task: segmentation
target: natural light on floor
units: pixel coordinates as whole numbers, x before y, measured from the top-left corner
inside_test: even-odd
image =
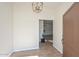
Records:
[[[38,56],[26,56],[29,57],[40,57]]]

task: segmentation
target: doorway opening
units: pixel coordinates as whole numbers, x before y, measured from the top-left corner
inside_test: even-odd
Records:
[[[52,48],[53,44],[53,20],[39,20],[39,47],[41,48],[45,48],[49,46],[51,46]]]

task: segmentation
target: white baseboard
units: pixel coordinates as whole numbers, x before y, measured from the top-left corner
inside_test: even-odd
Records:
[[[9,57],[13,52],[13,50],[11,50],[11,51],[5,54],[0,54],[0,57]]]
[[[12,51],[14,52],[21,51],[30,50],[39,49],[39,47],[35,47],[37,48],[30,48],[26,49],[28,48],[24,49],[16,49]]]
[[[7,54],[0,54],[0,57],[10,57],[10,55],[14,52],[21,51],[30,50],[39,49],[39,47],[35,47],[37,48],[32,48],[26,49],[28,48],[24,49],[19,49],[13,50]]]
[[[47,40],[52,43],[53,43],[53,40]]]
[[[0,57],[8,57],[8,55],[7,54],[3,54],[3,56],[1,53]]]
[[[61,51],[58,49],[57,48],[57,47],[53,45],[54,48],[56,49],[57,49],[58,53],[59,51],[62,55],[63,54],[62,51]]]
[[[12,50],[8,55],[9,58],[14,51]]]

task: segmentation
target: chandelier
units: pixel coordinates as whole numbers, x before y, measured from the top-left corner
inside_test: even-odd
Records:
[[[33,12],[39,13],[40,12],[43,10],[43,2],[33,2],[32,5]]]

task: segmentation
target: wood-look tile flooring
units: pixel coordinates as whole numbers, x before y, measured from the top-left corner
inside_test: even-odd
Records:
[[[48,42],[44,43],[40,43],[40,49],[35,50],[23,51],[16,52],[12,53],[11,57],[28,57],[32,56],[45,57],[61,57],[63,55],[59,53],[52,45],[52,43]]]

